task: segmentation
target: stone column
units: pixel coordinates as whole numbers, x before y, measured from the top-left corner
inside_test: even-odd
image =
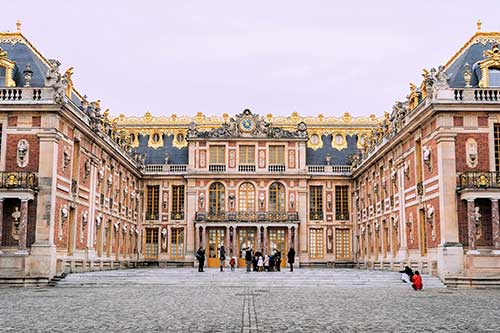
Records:
[[[268,255],[270,254],[268,250],[268,235],[267,226],[264,226],[264,245],[263,243],[264,248],[264,252]]]
[[[230,231],[230,227],[231,226],[227,225],[225,227],[225,244],[226,256],[228,259],[231,252],[230,235],[229,236]]]
[[[206,226],[202,226],[202,233],[200,241],[201,242],[200,246],[204,249],[206,249],[206,244],[205,240],[206,236]]]
[[[3,198],[0,198],[0,254],[4,253],[1,250],[2,245],[2,241],[3,233],[2,234],[3,228]]]
[[[499,211],[498,198],[493,198],[492,200],[491,198],[492,216],[492,235],[493,249],[492,254],[500,255],[500,222]],[[1,230],[0,233],[1,235]]]
[[[438,275],[442,279],[448,276],[458,276],[462,274],[464,270],[463,248],[459,241],[458,229],[457,202],[456,190],[457,186],[456,178],[456,146],[455,141],[456,133],[441,132],[436,136],[437,148],[437,152],[436,156],[439,187],[439,208],[440,230],[440,242],[437,255]],[[453,125],[453,115],[443,115],[436,118],[437,127]]]
[[[28,212],[28,200],[26,199],[21,199],[20,217],[19,228],[19,234],[18,249],[15,254],[28,254],[27,249],[27,234]]]
[[[292,245],[292,230],[291,226],[288,226],[287,239],[287,247],[289,248],[285,249],[288,253],[288,251]]]
[[[479,252],[476,248],[476,228],[474,212],[475,207],[474,203],[474,199],[468,199],[467,202],[467,206],[468,228],[468,235],[469,249],[467,253],[470,254],[479,254]]]
[[[308,260],[308,248],[307,244],[308,240],[307,233],[308,235],[307,224],[307,189],[306,187],[298,192],[297,209],[299,217],[299,223],[298,228],[300,228],[300,238],[299,245],[297,249],[295,249],[298,255],[302,258]]]
[[[195,243],[196,231],[194,222],[197,204],[197,194],[194,188],[195,183],[189,180],[186,188],[187,198],[187,205],[185,217],[186,219],[186,236],[187,240],[186,245],[186,256],[192,258],[194,254],[197,250],[195,247]]]

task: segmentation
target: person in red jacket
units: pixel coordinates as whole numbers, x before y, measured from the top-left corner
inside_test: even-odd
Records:
[[[412,277],[412,286],[415,291],[420,290],[422,290],[423,287],[422,278],[418,271],[415,271],[414,275]]]

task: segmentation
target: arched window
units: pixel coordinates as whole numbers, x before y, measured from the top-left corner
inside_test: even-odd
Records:
[[[214,215],[219,215],[224,212],[225,203],[224,198],[225,200],[225,186],[221,183],[217,182],[211,184],[209,188],[209,214]]]
[[[283,184],[277,182],[271,184],[269,190],[269,205],[270,211],[275,212],[285,212],[285,189]]]
[[[254,213],[255,211],[255,188],[253,184],[248,182],[247,182],[240,184],[239,191],[239,211],[242,212]]]

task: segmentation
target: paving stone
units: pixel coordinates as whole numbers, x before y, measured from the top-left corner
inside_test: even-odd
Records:
[[[449,290],[436,278],[424,276],[424,291],[416,292],[399,280],[399,273],[361,270],[300,269],[293,272],[247,273],[243,270],[220,272],[210,269],[202,274],[193,269],[140,269],[77,274],[70,275],[54,288],[24,289],[18,288],[0,289],[0,332],[87,332],[91,331],[114,332],[358,332],[366,331],[379,332],[459,331],[476,332],[499,332],[500,328],[500,290]]]

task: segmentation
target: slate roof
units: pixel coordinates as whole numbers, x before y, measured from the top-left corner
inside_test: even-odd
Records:
[[[31,87],[44,87],[45,75],[48,68],[46,64],[32,51],[28,45],[21,43],[0,43],[1,48],[8,53],[8,59],[15,61],[16,65],[14,71],[14,75],[13,79],[18,87],[23,87],[25,83],[24,79],[23,72],[27,65],[27,64],[31,64],[31,68],[33,72],[33,76],[31,82]]]

